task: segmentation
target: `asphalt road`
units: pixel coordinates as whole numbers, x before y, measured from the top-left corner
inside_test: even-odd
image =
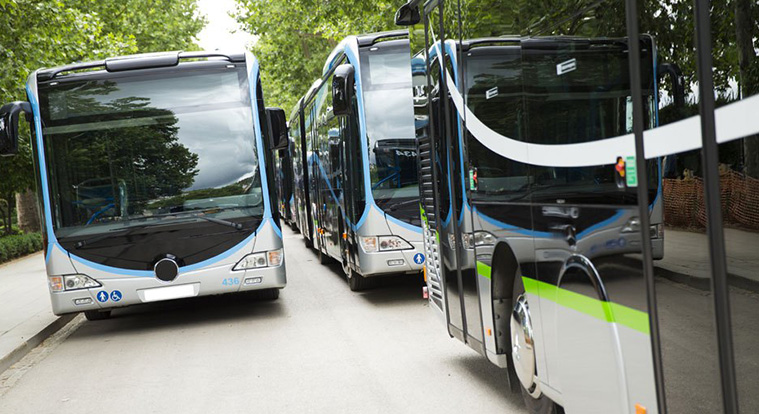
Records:
[[[315,254],[304,247],[301,237],[285,229],[285,241],[288,284],[276,302],[261,302],[244,295],[230,295],[139,306],[114,312],[114,319],[90,323],[79,317],[0,378],[0,413],[250,413],[297,412],[334,413],[338,412],[385,413],[525,413],[520,395],[509,392],[506,374],[461,343],[447,336],[445,329],[422,298],[419,277],[403,277],[387,281],[373,290],[357,294],[350,292],[339,266],[321,267]]]

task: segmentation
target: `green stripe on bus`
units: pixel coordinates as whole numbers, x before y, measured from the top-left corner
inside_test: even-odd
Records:
[[[649,320],[647,313],[618,304],[599,300],[523,276],[522,278],[526,292],[533,294],[552,301],[562,306],[570,308],[603,321],[620,324],[648,335],[650,334]]]
[[[491,277],[491,267],[484,263],[477,260],[476,265],[476,269],[478,274],[486,278],[490,279]]]

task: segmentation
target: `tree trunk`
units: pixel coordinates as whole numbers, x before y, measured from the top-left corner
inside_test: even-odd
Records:
[[[8,193],[5,199],[6,203],[5,219],[6,223],[5,234],[10,235],[13,231],[12,221],[13,205],[14,193]]]
[[[5,199],[0,198],[0,226],[2,227],[2,231],[1,235],[7,234],[10,224],[6,221],[7,217],[6,210],[8,208],[8,204]]]
[[[753,43],[755,29],[752,17],[752,0],[735,0],[735,16],[736,44],[738,51],[740,77],[739,81],[742,98],[747,98],[759,92],[759,68],[756,67],[758,63]],[[744,158],[745,173],[752,177],[759,177],[759,137],[751,136],[744,139]]]
[[[24,232],[38,232],[41,230],[41,226],[37,200],[35,192],[28,189],[26,192],[16,194],[16,205],[18,224],[19,229]]]

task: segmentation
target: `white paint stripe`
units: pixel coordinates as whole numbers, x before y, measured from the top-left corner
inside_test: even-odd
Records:
[[[505,158],[531,165],[555,167],[581,167],[614,164],[619,156],[625,157],[635,155],[634,135],[630,134],[585,143],[546,145],[522,142],[502,135],[492,130],[480,120],[464,105],[462,96],[450,75],[446,72],[446,82],[454,104],[459,114],[465,114],[465,128],[487,148]],[[650,159],[700,149],[702,145],[700,115],[683,120],[644,132],[645,158]],[[759,94],[719,108],[715,112],[717,142],[721,144],[759,133]],[[442,64],[442,54],[437,54]]]
[[[487,148],[503,157],[516,161],[532,165],[558,167],[575,167],[614,164],[619,156],[625,157],[635,154],[634,136],[630,134],[622,136],[584,143],[547,145],[522,142],[499,134],[491,129],[475,116],[469,109],[463,105],[463,99],[450,75],[446,73],[446,79],[454,104],[460,113],[464,110],[467,130]]]

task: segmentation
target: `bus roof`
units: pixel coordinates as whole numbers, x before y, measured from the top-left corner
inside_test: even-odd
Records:
[[[38,80],[43,81],[48,81],[68,72],[75,72],[101,68],[109,72],[116,72],[129,70],[176,66],[180,60],[201,59],[213,59],[226,60],[230,62],[245,62],[245,52],[228,53],[216,52],[185,52],[175,51],[170,52],[139,54],[109,58],[103,60],[77,63],[50,68],[41,69],[37,73]]]

